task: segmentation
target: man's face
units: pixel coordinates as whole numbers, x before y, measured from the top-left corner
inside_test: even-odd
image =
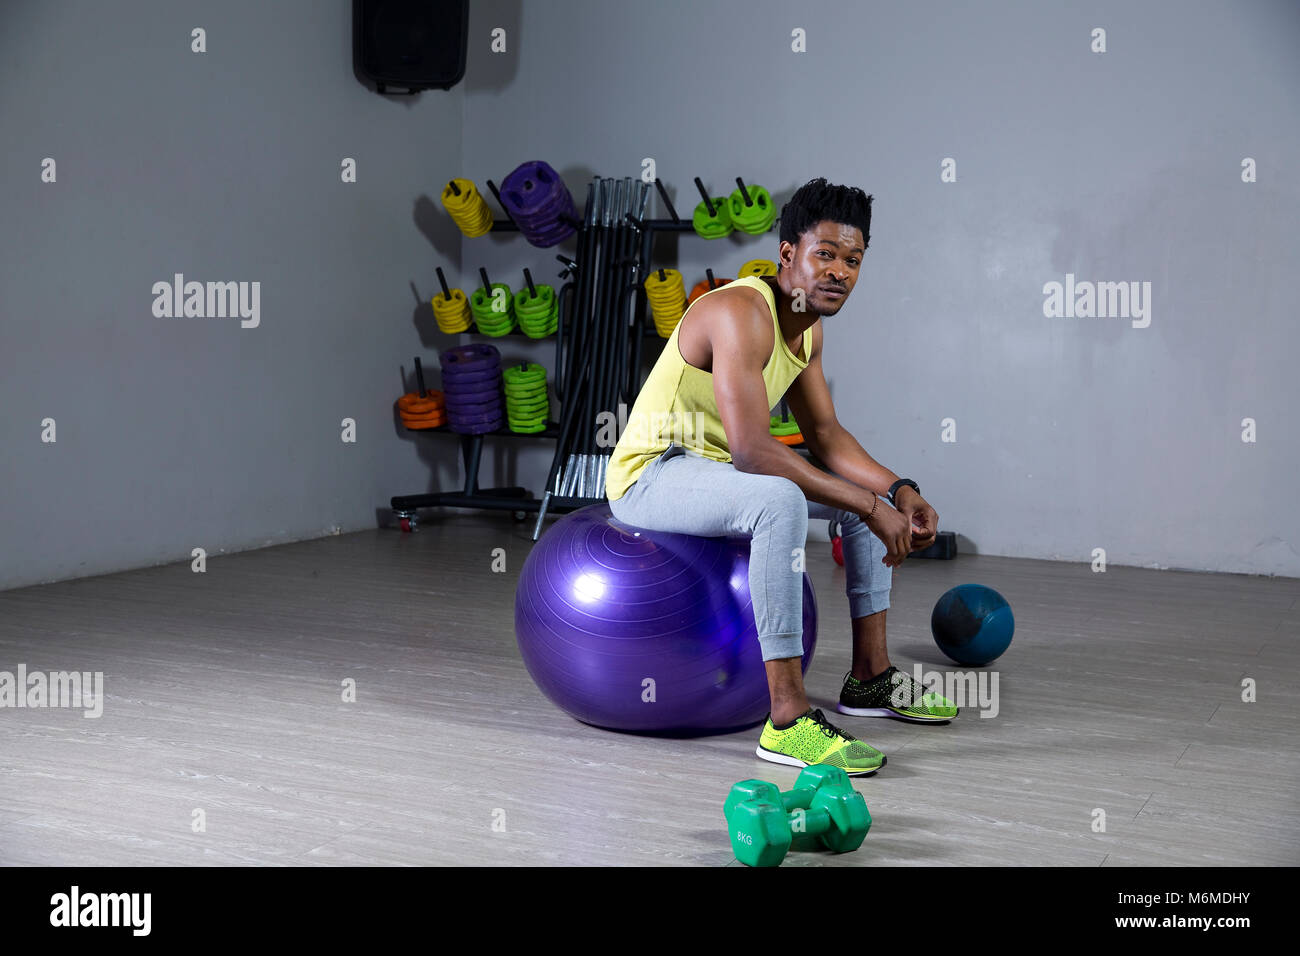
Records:
[[[835,315],[843,305],[856,282],[864,250],[864,240],[860,228],[824,219],[804,232],[797,245],[782,242],[780,250],[783,277],[788,269],[790,289],[804,289],[807,310],[822,316]]]

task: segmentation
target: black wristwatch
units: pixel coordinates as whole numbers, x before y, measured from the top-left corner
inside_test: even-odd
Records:
[[[891,502],[891,506],[895,504],[895,496],[898,489],[904,485],[909,485],[919,496],[919,487],[915,481],[907,478],[901,478],[890,486],[888,493]]]

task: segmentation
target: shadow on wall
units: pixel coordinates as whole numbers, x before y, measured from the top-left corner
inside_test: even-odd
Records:
[[[437,195],[420,194],[414,201],[412,215],[415,228],[429,243],[433,251],[432,262],[448,264],[458,274],[462,268],[461,245],[461,233],[442,205],[440,196],[450,178],[436,182]],[[442,290],[436,286],[436,275],[431,268],[428,276],[418,277],[421,283],[428,281],[434,283],[428,288],[418,288],[417,297],[423,297],[425,306],[431,310],[429,303],[433,296]],[[494,209],[494,213],[499,216],[499,210]]]

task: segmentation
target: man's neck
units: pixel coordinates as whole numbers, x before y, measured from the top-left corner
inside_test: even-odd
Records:
[[[776,304],[778,322],[784,335],[788,339],[801,335],[817,321],[820,315],[807,309],[801,312],[795,311],[793,307],[794,300],[793,291],[782,287],[780,275],[762,277],[772,290]]]

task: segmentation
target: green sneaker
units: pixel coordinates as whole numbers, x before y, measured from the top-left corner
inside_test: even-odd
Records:
[[[821,710],[811,709],[799,717],[790,727],[779,730],[772,724],[770,712],[764,727],[756,753],[760,758],[773,762],[802,768],[814,764],[826,764],[843,769],[850,776],[863,776],[873,774],[886,763],[886,757],[881,752],[852,736],[837,729],[826,720]]]
[[[959,709],[943,695],[928,690],[915,679],[891,665],[886,671],[867,682],[860,682],[847,673],[837,708],[842,713],[858,716],[890,717],[913,722],[936,723],[947,722],[958,715]]]

